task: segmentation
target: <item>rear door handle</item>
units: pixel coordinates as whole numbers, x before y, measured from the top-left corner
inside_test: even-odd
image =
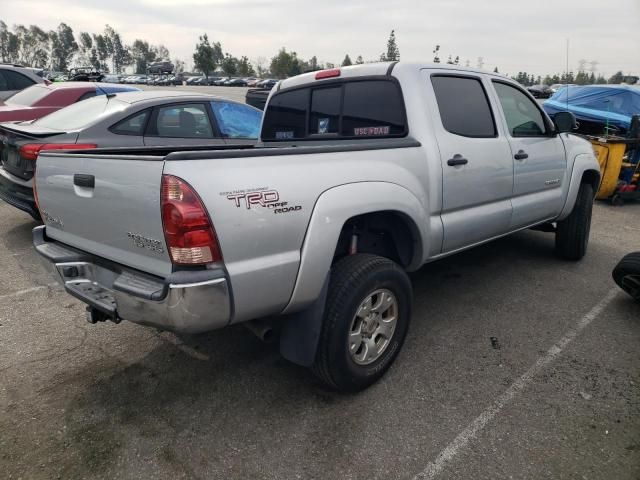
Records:
[[[74,185],[79,186],[77,187],[94,188],[95,186],[95,179],[94,175],[82,174],[74,174]]]
[[[523,160],[528,158],[528,154],[523,150],[519,150],[514,156],[515,159],[518,160]]]
[[[447,163],[450,166],[464,165],[468,163],[468,160],[461,155],[459,154],[455,154],[453,158],[448,160]]]

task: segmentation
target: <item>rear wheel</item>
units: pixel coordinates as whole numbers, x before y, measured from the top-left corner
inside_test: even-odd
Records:
[[[343,391],[356,391],[364,389],[380,378],[394,361],[406,337],[411,314],[412,290],[410,281],[405,271],[393,261],[383,257],[367,254],[360,254],[346,257],[336,263],[332,269],[322,330],[314,364],[312,370],[325,385]]]
[[[627,255],[617,264],[612,273],[613,278],[617,285],[636,300],[640,301],[640,252],[636,252]]]
[[[557,223],[556,236],[556,251],[563,258],[576,261],[582,259],[586,253],[590,231],[594,194],[592,185],[588,183],[581,183],[574,207],[568,217]]]

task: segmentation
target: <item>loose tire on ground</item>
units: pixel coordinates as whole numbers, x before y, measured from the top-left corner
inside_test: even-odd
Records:
[[[562,258],[575,261],[582,259],[586,253],[589,237],[594,196],[593,188],[591,184],[587,183],[581,183],[574,208],[568,217],[557,223],[556,238],[556,251]]]
[[[394,361],[405,340],[410,321],[412,304],[412,287],[406,272],[394,262],[386,258],[368,254],[357,254],[340,259],[332,268],[321,334],[312,371],[328,387],[342,391],[355,392],[370,386],[382,376]],[[369,359],[363,349],[371,345],[375,346],[376,352]],[[369,337],[354,347],[354,339],[358,334]],[[392,330],[390,326],[393,314],[396,318]],[[388,302],[389,308],[380,302]],[[390,336],[385,337],[383,331]]]
[[[636,300],[640,302],[640,252],[635,252],[627,255],[621,259],[621,260],[612,271],[612,276],[617,285]]]

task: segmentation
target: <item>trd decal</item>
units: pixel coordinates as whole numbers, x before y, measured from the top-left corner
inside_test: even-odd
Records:
[[[226,196],[228,200],[232,201],[236,208],[252,209],[260,207],[272,210],[274,214],[279,214],[300,211],[303,207],[300,205],[290,206],[289,202],[281,201],[280,196],[278,191],[262,187],[262,188],[250,190],[235,190],[232,192],[220,192],[220,195]]]

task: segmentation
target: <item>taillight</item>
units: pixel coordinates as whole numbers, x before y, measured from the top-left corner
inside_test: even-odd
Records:
[[[36,183],[35,170],[32,184],[33,186],[34,199],[36,206],[37,209],[40,213],[40,209],[38,196]]]
[[[161,207],[164,232],[171,259],[174,264],[191,265],[200,265],[223,261],[216,234],[208,215],[200,198],[190,185],[180,178],[169,175],[163,175],[161,190]]]
[[[342,74],[339,68],[335,68],[333,69],[323,70],[316,73],[315,78],[317,80],[328,78],[338,77]]]
[[[40,151],[47,150],[57,150],[80,149],[89,149],[96,148],[97,144],[64,144],[28,144],[22,145],[19,149],[19,155],[26,160],[35,161]]]

